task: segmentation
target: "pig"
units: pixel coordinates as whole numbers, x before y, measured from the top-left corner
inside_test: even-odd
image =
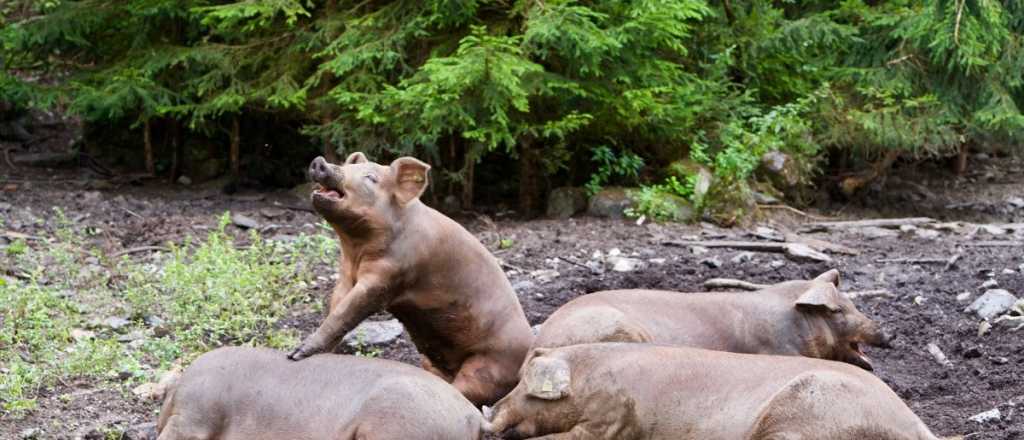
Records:
[[[886,348],[890,347],[890,337],[873,321],[860,312],[846,295],[839,291],[839,272],[833,269],[809,281],[792,281],[780,283],[756,292],[712,293],[683,293],[649,290],[625,290],[596,292],[572,300],[554,312],[541,326],[534,347],[555,347],[594,342],[647,342],[743,353],[802,356],[841,361],[872,370],[870,358],[861,350],[861,343]]]
[[[483,417],[473,405],[445,381],[418,368],[394,361],[345,355],[320,354],[300,363],[287,361],[285,353],[269,349],[238,347],[224,347],[202,355],[184,372],[165,397],[157,425],[158,440],[302,439],[307,440],[393,440],[416,439],[452,440],[478,440],[482,438]]]
[[[311,195],[313,207],[333,228],[341,244],[340,277],[331,294],[328,313],[319,328],[290,353],[289,359],[299,360],[336,346],[338,340],[373,313],[386,310],[402,322],[420,353],[424,355],[423,367],[448,381],[476,405],[490,404],[508,392],[518,380],[517,373],[533,341],[533,334],[517,297],[498,262],[476,238],[456,222],[422,203],[419,198],[427,186],[430,166],[412,157],[401,157],[386,165],[369,162],[363,153],[352,153],[342,165],[330,164],[320,156],[311,163],[309,173],[317,187]]]
[[[512,439],[532,438],[550,440],[684,440],[688,439],[751,440],[816,439],[845,440],[935,440],[935,436],[892,390],[873,374],[845,363],[802,357],[740,354],[685,347],[632,343],[596,343],[554,348],[538,348],[533,351],[518,385],[494,406],[492,419],[484,428],[490,432],[499,432]]]

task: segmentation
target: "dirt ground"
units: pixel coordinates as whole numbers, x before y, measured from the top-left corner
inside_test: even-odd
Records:
[[[575,297],[599,290],[640,287],[686,291],[703,291],[702,283],[709,278],[726,277],[765,283],[811,278],[833,267],[841,270],[845,290],[888,289],[895,296],[858,299],[858,307],[897,336],[892,350],[867,349],[875,363],[876,371],[939,436],[966,435],[970,439],[1024,439],[1024,333],[997,323],[988,334],[979,336],[979,318],[962,311],[969,301],[957,301],[957,295],[970,291],[972,300],[985,291],[980,285],[990,279],[1016,295],[1024,295],[1024,228],[994,236],[970,224],[936,230],[935,238],[921,232],[892,230],[895,236],[880,236],[880,231],[842,230],[799,234],[854,248],[859,255],[832,254],[833,263],[794,261],[776,253],[754,253],[734,260],[742,251],[723,249],[696,250],[680,242],[697,239],[760,240],[749,235],[755,226],[799,229],[808,218],[783,209],[769,209],[763,222],[746,229],[722,229],[709,225],[669,225],[593,219],[519,221],[495,214],[464,214],[456,216],[502,260],[532,325],[541,323],[553,310]],[[224,195],[213,186],[184,188],[158,183],[137,184],[103,181],[81,170],[31,170],[2,168],[0,208],[7,229],[32,234],[54,226],[47,217],[51,206],[60,206],[77,225],[101,227],[106,251],[181,241],[188,235],[203,236],[222,212],[233,211],[261,219],[263,235],[278,236],[317,232],[318,218],[312,213],[291,208],[302,206],[302,201],[286,191]],[[934,183],[910,174],[871,197],[847,205],[829,204],[814,212],[849,218],[921,214],[947,221],[961,220],[996,224],[1022,222],[1024,210],[1005,203],[1008,196],[1024,197],[1024,180],[1018,160],[979,159],[975,175],[959,180],[935,171]],[[25,429],[49,425],[55,419],[76,421],[66,438],[97,436],[104,426],[129,426],[155,421],[159,404],[135,399],[132,394],[83,381],[59,386],[45,393],[38,408],[22,419],[0,418],[0,438],[15,438]],[[638,269],[626,273],[609,270],[594,253],[607,254],[614,249],[643,263]],[[419,356],[405,334],[398,341],[382,349],[382,357],[417,364]],[[321,316],[309,314],[280,325],[295,326],[306,334],[314,329]],[[890,261],[901,258],[948,258],[960,255],[955,265]],[[971,422],[970,416],[995,408],[1002,412],[999,422]],[[926,349],[932,342],[947,355],[952,365],[941,366]],[[41,225],[20,224],[18,219],[26,213],[48,220]],[[1018,242],[1017,246],[973,246],[984,241]],[[260,214],[267,208],[280,209],[272,219]],[[317,294],[327,296],[330,287],[321,282]],[[499,250],[501,240],[511,240],[511,247]],[[323,266],[324,277],[335,269]]]

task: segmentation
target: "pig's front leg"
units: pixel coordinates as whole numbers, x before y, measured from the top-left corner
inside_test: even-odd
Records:
[[[369,316],[383,308],[390,299],[389,293],[385,281],[388,277],[379,271],[368,270],[366,275],[361,275],[357,283],[335,302],[332,295],[332,305],[328,315],[315,332],[304,340],[301,345],[287,356],[292,360],[300,360],[333,347],[337,342],[341,338]]]

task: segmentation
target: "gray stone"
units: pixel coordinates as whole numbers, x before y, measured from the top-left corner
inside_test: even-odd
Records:
[[[157,437],[157,430],[156,432],[157,424],[154,422],[145,422],[147,423],[142,423],[131,426],[124,431],[121,438],[123,440],[155,440]]]
[[[644,263],[639,259],[620,256],[616,255],[614,256],[610,256],[607,260],[608,264],[612,266],[611,269],[617,272],[630,272],[636,270]]]
[[[998,281],[994,279],[987,279],[981,286],[981,288],[986,289],[992,289],[998,287]]]
[[[43,431],[38,428],[28,428],[23,430],[19,434],[19,438],[25,440],[42,438]]]
[[[832,258],[821,252],[817,251],[806,245],[801,243],[790,243],[786,245],[786,255],[791,259],[798,261],[832,262]]]
[[[404,330],[404,326],[396,319],[384,321],[367,321],[362,323],[344,337],[343,341],[351,347],[355,347],[359,345],[384,345],[389,344],[399,338]]]
[[[549,282],[560,275],[558,271],[550,269],[543,269],[530,272],[530,275],[536,279],[539,283],[543,284]]]
[[[779,199],[770,195],[756,191],[752,191],[752,195],[755,202],[760,205],[772,205],[780,203]]]
[[[933,240],[938,238],[942,235],[940,232],[935,230],[929,229],[918,228],[918,229],[914,231],[915,236],[924,239]]]
[[[740,264],[748,262],[752,260],[755,256],[753,252],[746,251],[738,254],[731,258],[730,261],[735,264]]]
[[[233,224],[241,228],[246,229],[251,229],[256,228],[260,225],[256,220],[250,217],[237,213],[233,213],[231,216],[231,220]]]
[[[70,334],[71,338],[77,342],[94,338],[96,336],[95,332],[87,330],[81,329],[71,329]]]
[[[1018,197],[1012,197],[1007,200],[1007,203],[1013,207],[1019,209],[1024,208],[1024,198]]]
[[[187,186],[192,184],[192,180],[188,176],[182,175],[177,179],[177,183],[181,185]]]
[[[271,219],[283,216],[288,212],[283,209],[271,207],[268,207],[260,209],[260,214],[267,218]]]
[[[769,178],[776,188],[783,188],[795,186],[799,183],[799,171],[796,163],[786,154],[779,151],[771,151],[764,154],[761,158],[761,170],[768,175]]]
[[[629,196],[626,188],[616,187],[608,187],[600,191],[596,194],[592,196],[588,204],[587,213],[592,216],[597,217],[621,219],[625,217],[625,211],[629,208],[635,205],[635,201]]]
[[[722,264],[721,260],[716,257],[710,257],[702,259],[698,263],[713,269],[720,268]]]
[[[1008,231],[1004,228],[998,226],[985,224],[986,225],[979,225],[979,230],[987,234],[992,235],[1005,235]]]
[[[705,254],[709,252],[709,249],[701,246],[691,246],[690,245],[689,250],[692,254],[697,256]]]
[[[773,260],[773,261],[769,263],[769,267],[773,269],[778,269],[786,265],[786,262],[781,260]]]
[[[956,298],[957,301],[962,303],[967,301],[970,300],[971,296],[972,296],[972,292],[968,291],[966,291],[957,295]]]
[[[567,219],[587,208],[587,195],[584,189],[576,187],[560,187],[553,190],[549,193],[546,212],[548,217],[558,219]]]
[[[997,422],[1001,420],[1001,411],[997,408],[993,408],[993,409],[977,414],[969,418],[969,420],[978,423],[982,424],[992,422]]]
[[[989,320],[1009,310],[1017,300],[1015,296],[1009,292],[1003,289],[993,289],[987,291],[964,309],[964,312],[972,312],[984,319]]]
[[[110,317],[102,321],[101,325],[114,330],[119,330],[124,327],[130,324],[130,321],[124,318],[118,317]]]

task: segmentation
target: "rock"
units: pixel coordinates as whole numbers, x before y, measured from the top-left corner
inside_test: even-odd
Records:
[[[709,252],[709,249],[701,246],[690,246],[689,249],[690,253],[696,256],[703,255]]]
[[[978,334],[977,332],[978,337],[981,337],[988,333],[991,330],[992,324],[988,322],[990,321],[984,320],[980,322],[978,329]]]
[[[984,282],[981,286],[981,288],[986,289],[992,289],[998,287],[998,281],[994,279],[989,279]]]
[[[740,264],[752,261],[755,255],[753,252],[746,251],[738,254],[731,258],[730,261],[735,264]]]
[[[993,408],[993,409],[977,414],[969,418],[969,420],[978,423],[983,423],[996,422],[1000,421],[1002,416],[1000,410],[997,408]]]
[[[781,188],[791,187],[799,184],[800,175],[797,164],[786,154],[779,151],[770,151],[761,156],[761,161],[760,168],[769,178],[776,188]]]
[[[192,180],[188,176],[182,175],[177,179],[177,183],[184,186],[188,186],[192,184]]]
[[[145,422],[147,423],[142,423],[131,426],[122,433],[121,440],[155,440],[157,437],[157,430],[156,432],[157,424],[154,422]]]
[[[124,318],[118,317],[110,317],[102,321],[101,325],[115,331],[119,330],[126,326],[130,324],[130,321]]]
[[[612,270],[618,272],[630,272],[635,270],[642,266],[643,264],[642,260],[627,257],[617,256],[609,256],[608,263],[612,266]]]
[[[722,266],[721,260],[716,257],[710,257],[702,259],[698,263],[713,269],[718,268]]]
[[[123,343],[128,343],[145,339],[145,335],[141,330],[136,330],[125,334],[121,335],[117,337],[117,341]]]
[[[666,263],[667,260],[664,258],[653,258],[648,260],[649,263],[661,265]]]
[[[609,187],[602,190],[592,196],[588,204],[587,213],[592,216],[597,217],[620,219],[625,218],[625,210],[635,205],[635,201],[630,196],[625,188],[617,187]]]
[[[772,205],[780,203],[779,199],[770,195],[757,191],[752,191],[752,195],[755,202],[760,205]]]
[[[1007,203],[1011,206],[1015,208],[1020,209],[1024,208],[1024,198],[1018,197],[1012,197],[1008,199],[1007,198]]]
[[[971,298],[972,294],[971,292],[967,291],[961,293],[956,296],[956,301],[960,302],[962,303],[967,301]]]
[[[145,400],[162,400],[166,392],[180,377],[182,373],[182,369],[180,365],[175,364],[172,368],[163,374],[158,382],[152,382],[143,384],[133,388],[132,392],[139,398]]]
[[[773,260],[773,261],[769,263],[769,267],[773,269],[778,269],[786,265],[785,261],[779,260]]]
[[[404,330],[404,326],[396,319],[382,321],[366,321],[357,326],[355,329],[346,334],[342,341],[351,347],[383,345],[390,344],[401,336]]]
[[[71,329],[70,334],[71,338],[77,342],[84,341],[82,340],[92,339],[96,336],[95,332],[87,330],[81,329]]]
[[[558,271],[550,269],[542,269],[530,272],[530,275],[536,279],[539,283],[544,284],[552,280],[560,275]]]
[[[521,280],[512,284],[513,290],[517,292],[522,292],[531,289],[535,286],[535,282],[528,280]]]
[[[984,224],[979,226],[979,231],[984,232],[990,235],[1003,235],[1007,233],[1007,229],[998,226],[992,225]]]
[[[973,312],[983,319],[989,320],[1009,310],[1018,299],[1009,292],[1003,289],[993,289],[987,291],[964,309],[964,312]]]
[[[773,241],[784,241],[784,237],[780,233],[774,229],[762,226],[758,226],[751,234],[755,237]]]
[[[1011,269],[1005,268],[1001,271],[1002,276],[1003,275],[1015,275],[1017,272]]]
[[[23,430],[19,434],[19,438],[25,440],[42,438],[43,431],[38,428],[28,428]]]
[[[971,359],[978,358],[982,356],[982,354],[979,348],[975,346],[973,346],[964,350],[963,355],[964,359]]]
[[[288,212],[283,209],[271,207],[268,207],[260,209],[260,214],[269,219],[271,219],[283,216]]]
[[[548,218],[561,219],[567,219],[587,208],[587,195],[584,189],[576,187],[560,187],[553,190],[549,193],[546,213]]]
[[[933,240],[940,237],[941,233],[938,231],[930,229],[919,228],[914,231],[915,236],[924,239]]]
[[[1007,364],[1010,360],[1006,357],[1000,356],[996,357],[990,357],[989,360],[993,363],[997,365],[1003,365]]]
[[[932,356],[936,362],[945,367],[952,367],[952,362],[948,360],[948,359],[941,349],[934,343],[930,343],[926,345],[928,351]]]
[[[918,228],[914,225],[906,224],[900,226],[899,229],[902,232],[907,233],[916,231]]]
[[[256,228],[260,225],[256,220],[250,217],[237,213],[233,213],[231,216],[231,222],[235,225],[241,228],[246,229],[251,229]]]
[[[869,238],[889,238],[898,236],[900,234],[892,230],[879,227],[870,227],[858,228],[855,230],[862,235]]]
[[[833,260],[829,256],[821,252],[817,251],[806,245],[801,243],[790,243],[786,245],[786,255],[792,259],[798,261],[830,262]]]

